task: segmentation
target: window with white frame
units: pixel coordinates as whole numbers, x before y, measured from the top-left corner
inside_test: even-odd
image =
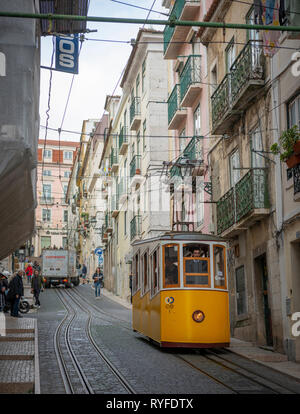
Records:
[[[288,118],[289,116],[288,122],[289,128],[294,127],[292,126],[297,125],[300,130],[300,94],[298,94],[288,105]]]
[[[51,176],[52,174],[51,170],[43,170],[43,176]]]
[[[64,223],[67,223],[68,221],[68,210],[64,210],[63,213],[63,219]]]
[[[240,178],[240,174],[241,170],[239,169],[240,167],[240,161],[239,152],[237,148],[234,152],[232,152],[229,158],[230,178],[230,186],[232,187],[238,182]]]
[[[42,209],[42,221],[45,222],[51,222],[51,209]]]
[[[71,173],[70,171],[65,171],[64,173],[64,177],[67,178],[69,178]]]
[[[64,160],[72,160],[73,158],[73,152],[71,151],[64,151]]]
[[[43,153],[43,158],[48,160],[52,160],[52,150],[49,149],[45,149]]]
[[[200,106],[199,104],[194,112],[194,135],[196,136],[200,136],[201,134],[201,117]]]

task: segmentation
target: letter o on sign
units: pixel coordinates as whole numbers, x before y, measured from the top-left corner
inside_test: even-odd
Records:
[[[59,44],[59,48],[60,52],[65,53],[73,54],[75,49],[75,46],[73,42],[69,40],[65,39],[60,39]]]

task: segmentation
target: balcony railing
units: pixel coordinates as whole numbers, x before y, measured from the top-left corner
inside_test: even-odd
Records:
[[[130,225],[130,235],[131,241],[136,237],[140,235],[141,233],[141,216],[139,215],[137,215],[131,220]]]
[[[248,171],[225,195],[221,197],[217,204],[217,232],[219,235],[233,225],[238,223],[256,210],[269,209],[269,198],[268,187],[267,170],[265,169],[255,168]],[[258,212],[257,217],[261,214]]]
[[[116,148],[111,148],[110,159],[110,167],[113,173],[114,172],[118,169],[118,153]]]
[[[45,197],[40,197],[40,204],[45,204],[50,205],[54,204],[54,198],[50,196],[43,196]]]
[[[247,43],[233,63],[228,74],[224,78],[211,97],[213,133],[221,134],[228,126],[228,122],[233,122],[237,116],[237,112],[243,110],[249,105],[249,101],[254,95],[256,90],[264,85],[264,65],[262,45],[260,41],[252,40]]]
[[[130,108],[130,121],[131,129],[136,129],[136,124],[139,123],[140,119],[141,111],[141,101],[140,97],[134,97],[131,103]]]
[[[180,97],[182,102],[190,88],[200,84],[201,80],[201,55],[190,55],[184,67],[180,77]],[[196,90],[195,92],[198,94],[200,90]],[[186,104],[182,105],[186,107]]]
[[[134,155],[133,158],[130,163],[130,178],[133,178],[136,174],[140,174],[141,173],[140,168],[141,170],[141,156],[139,155]]]
[[[203,157],[202,151],[200,147],[199,141],[199,137],[194,136],[190,141],[186,147],[183,152],[183,155],[181,156],[176,160],[176,164],[180,164],[183,158],[187,158],[191,161],[201,163],[203,162],[202,156]],[[177,177],[175,176],[181,177],[181,173],[180,168],[178,165],[173,165],[170,170],[170,178]]]
[[[182,121],[186,118],[187,114],[187,112],[186,108],[182,108],[180,104],[180,84],[176,84],[173,89],[168,99],[168,129],[178,129]]]
[[[298,164],[294,167],[293,168],[293,177],[294,191],[294,195],[298,196],[300,193],[300,164]]]
[[[124,144],[128,144],[127,129],[127,127],[125,126],[123,126],[120,131],[119,138],[119,151],[120,151],[123,145]]]
[[[200,7],[200,0],[176,0],[172,9],[170,13],[170,17],[178,19],[191,20],[195,20],[195,7]],[[175,31],[176,32],[180,32],[181,34],[180,38],[175,40],[182,41],[184,37],[189,30],[189,28],[184,26],[180,27],[176,27],[166,26],[164,33],[164,53],[165,55]],[[174,45],[175,49],[180,48],[180,43]],[[172,58],[175,56],[171,56],[167,58]]]

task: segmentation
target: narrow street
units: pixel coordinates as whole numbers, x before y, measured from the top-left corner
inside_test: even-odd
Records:
[[[222,349],[217,351],[210,350],[186,351],[163,350],[140,335],[131,331],[131,311],[102,295],[99,299],[95,298],[93,289],[87,284],[73,289],[55,288],[47,289],[42,295],[42,306],[36,314],[38,323],[41,394],[54,394],[74,393],[83,394],[237,394],[291,394],[300,392],[300,383],[280,373],[274,375],[274,371]]]

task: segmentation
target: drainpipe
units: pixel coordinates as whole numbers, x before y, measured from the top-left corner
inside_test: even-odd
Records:
[[[280,279],[281,305],[282,315],[283,346],[286,353],[288,353],[288,341],[290,337],[289,330],[289,323],[286,312],[287,285],[285,264],[284,245],[284,235],[282,231],[283,221],[283,189],[282,170],[279,155],[276,156],[275,173],[275,198],[276,220],[276,230],[278,237],[276,235],[276,241],[278,248]],[[280,125],[279,86],[280,78],[274,81],[271,90],[271,101],[272,99],[271,107],[274,108],[272,118],[272,125],[274,142],[279,144],[280,130]],[[271,60],[271,80],[274,80],[274,66],[276,58],[279,59],[278,53]]]

